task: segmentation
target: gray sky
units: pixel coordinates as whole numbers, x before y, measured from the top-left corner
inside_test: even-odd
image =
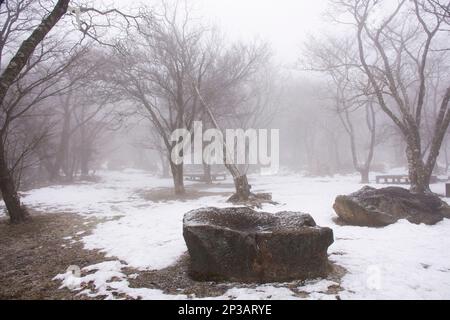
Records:
[[[300,44],[307,34],[317,32],[324,24],[322,14],[326,6],[327,0],[188,0],[188,3],[192,3],[200,15],[204,16],[208,20],[220,26],[223,31],[232,39],[252,39],[256,37],[270,42],[280,62],[288,64],[294,62],[299,55]],[[122,7],[131,6],[136,7],[139,3],[158,3],[155,0],[151,1],[113,0]]]
[[[252,38],[256,36],[262,39],[268,40],[277,54],[283,62],[290,62],[294,60],[298,57],[300,44],[307,34],[315,32],[323,19],[321,13],[324,11],[327,0],[194,0],[202,3],[205,14],[214,18],[217,23],[223,27],[227,34],[232,37],[241,38]]]

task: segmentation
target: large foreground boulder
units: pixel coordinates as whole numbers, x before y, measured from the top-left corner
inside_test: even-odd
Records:
[[[281,212],[274,214],[262,212],[257,212],[248,207],[220,208],[205,208],[191,211],[185,214],[183,224],[183,234],[191,257],[190,276],[197,280],[224,280],[244,282],[274,282],[321,277],[326,275],[329,267],[327,253],[327,249],[333,242],[333,233],[331,229],[318,227],[310,215],[293,212]]]
[[[445,217],[450,218],[450,207],[436,195],[432,194],[414,194],[405,189],[398,187],[390,187],[378,189],[366,186],[360,190],[347,196],[341,195],[337,197],[333,207],[341,222],[351,225],[375,227],[382,227],[394,223],[400,219],[406,219],[412,223],[418,224],[422,223],[432,225],[440,221]]]

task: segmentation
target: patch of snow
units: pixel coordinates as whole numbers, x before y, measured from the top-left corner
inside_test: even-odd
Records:
[[[127,266],[118,261],[107,261],[83,268],[81,272],[87,275],[75,274],[71,271],[57,275],[52,279],[61,281],[61,288],[66,288],[70,290],[78,292],[79,295],[85,295],[90,297],[103,296],[107,299],[113,299],[117,296],[125,295],[134,299],[183,299],[188,298],[184,295],[166,295],[161,290],[145,288],[130,288],[127,276],[120,270]],[[86,288],[88,284],[91,288]]]
[[[330,286],[334,286],[339,285],[339,284],[333,281],[328,280],[324,279],[317,279],[315,280],[311,280],[306,282],[304,286],[297,288],[301,291],[308,292],[306,293],[322,292],[326,292]]]
[[[109,257],[116,257],[127,262],[130,266],[140,269],[160,269],[168,266],[175,262],[181,254],[187,250],[182,236],[182,221],[183,215],[188,209],[184,203],[176,205],[171,205],[170,211],[163,207],[158,207],[143,209],[130,208],[125,217],[98,225],[92,234],[83,238],[86,249],[100,249]]]
[[[264,205],[262,211],[274,212],[286,210],[311,213],[318,225],[330,227],[334,230],[335,242],[329,249],[330,259],[347,270],[340,284],[342,291],[337,294],[343,299],[450,299],[450,220],[446,219],[434,226],[416,225],[404,221],[379,229],[335,225],[332,219],[335,215],[332,206],[337,195],[351,193],[361,188],[358,175],[351,175],[313,178],[284,172],[278,176],[249,176],[255,192],[271,192],[278,205]],[[127,278],[121,271],[124,266],[145,270],[161,269],[173,264],[186,250],[182,232],[182,217],[189,210],[208,206],[227,207],[226,196],[213,195],[194,200],[179,202],[173,201],[156,203],[143,199],[137,194],[137,190],[170,187],[172,182],[168,179],[160,179],[139,171],[133,170],[118,172],[102,172],[102,181],[98,183],[51,187],[33,190],[26,193],[24,199],[25,204],[57,212],[65,211],[114,219],[98,224],[91,235],[84,236],[82,240],[86,249],[98,249],[122,261],[108,262],[104,265],[95,265],[96,271],[77,279],[72,279],[70,274],[58,275],[57,279],[61,281],[63,286],[92,281],[98,289],[97,293],[81,291],[82,294],[102,294],[110,298],[114,297],[109,289],[135,298],[152,299],[187,298],[182,295],[165,295],[159,290],[144,288],[129,288]],[[228,299],[281,299],[298,298],[289,288],[271,284],[250,288],[232,288],[219,298]],[[297,290],[309,293],[311,299],[336,299],[335,294],[327,294],[328,287],[336,284],[328,280],[310,281]],[[219,183],[213,187],[215,191],[233,191],[226,181],[223,185]],[[432,184],[433,192],[444,193],[444,184]],[[381,188],[387,185],[373,185]]]
[[[221,296],[214,298],[215,299],[227,299],[250,300],[265,300],[269,299],[276,300],[290,300],[295,299],[292,291],[287,288],[280,287],[276,287],[272,285],[262,285],[255,288],[238,288],[238,287],[227,290],[227,292]]]

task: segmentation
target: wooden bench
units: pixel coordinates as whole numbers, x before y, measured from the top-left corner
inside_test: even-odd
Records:
[[[206,177],[205,177],[204,173],[186,173],[184,174],[185,180],[194,181],[206,181]],[[211,173],[211,180],[214,181],[222,180],[226,180],[226,173]]]
[[[376,183],[379,184],[398,184],[396,185],[405,184],[410,184],[409,176],[407,175],[378,175],[380,176],[376,176]],[[437,183],[439,179],[435,176],[431,176],[430,181],[430,183]]]

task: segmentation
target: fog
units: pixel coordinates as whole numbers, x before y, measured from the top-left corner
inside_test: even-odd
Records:
[[[152,0],[0,0],[0,195],[0,285],[0,299],[60,299],[188,299],[207,298],[230,299],[424,299],[449,298],[450,243],[450,134],[450,2],[446,0]],[[177,311],[179,315],[194,314],[187,304]],[[199,309],[209,317],[213,309]]]
[[[367,173],[374,170],[380,172],[396,167],[408,167],[406,147],[412,148],[411,135],[420,135],[420,159],[427,167],[427,157],[438,155],[430,164],[439,172],[447,170],[449,165],[446,134],[441,140],[439,131],[446,130],[446,120],[441,124],[439,111],[448,79],[447,52],[445,46],[447,35],[441,27],[447,22],[445,16],[435,24],[433,15],[439,17],[440,10],[423,4],[416,21],[403,23],[400,35],[382,30],[383,42],[374,43],[373,34],[384,20],[393,25],[405,16],[414,17],[413,7],[402,4],[391,20],[387,20],[397,7],[389,4],[368,3],[372,11],[360,40],[362,52],[358,52],[358,29],[354,24],[362,18],[344,1],[283,1],[255,0],[243,1],[200,0],[159,2],[107,1],[81,4],[82,11],[72,4],[68,14],[41,45],[43,59],[24,74],[23,86],[31,89],[30,95],[10,90],[6,96],[11,108],[18,108],[19,115],[37,114],[36,122],[42,123],[33,134],[27,133],[28,143],[15,147],[9,158],[19,159],[23,167],[23,187],[28,188],[50,179],[71,179],[104,169],[136,168],[150,170],[156,174],[172,175],[177,186],[176,169],[167,159],[175,152],[171,134],[177,129],[192,130],[193,121],[203,121],[204,128],[235,129],[279,129],[277,164],[270,169],[275,173],[290,170],[312,175],[327,175],[361,173],[363,181],[367,181]],[[2,55],[3,71],[14,52],[14,45],[27,34],[13,31]],[[259,165],[238,163],[243,171],[232,176],[258,171]],[[27,125],[27,116],[15,126],[5,123],[17,135],[23,135],[19,126]],[[411,117],[417,117],[417,129],[402,125]],[[38,81],[43,72],[50,74],[51,81]],[[425,31],[435,27],[437,31],[427,40]],[[198,163],[184,170],[202,170],[203,165]],[[414,56],[422,56],[424,60],[416,67]],[[230,171],[229,167],[217,165],[215,170]],[[413,28],[422,28],[425,32],[413,34]],[[244,149],[232,152],[249,152],[248,140]],[[217,146],[216,153],[220,157],[222,150]],[[403,41],[403,48],[394,42]],[[56,107],[63,103],[63,112]],[[16,107],[14,94],[20,103]],[[31,146],[36,138],[41,142]],[[30,31],[34,22],[30,20]]]
[[[230,39],[251,41],[255,38],[259,38],[269,42],[280,63],[288,65],[297,61],[302,42],[309,34],[317,34],[322,31],[331,29],[326,24],[327,0],[309,1],[282,0],[278,1],[268,0],[248,0],[244,1],[234,0],[225,1],[221,0],[194,0],[188,2],[190,7],[195,11],[195,15],[210,24],[215,25],[222,29]],[[142,4],[152,3],[157,6],[159,1],[143,1],[117,0],[114,5],[125,9],[131,7],[135,8]]]

